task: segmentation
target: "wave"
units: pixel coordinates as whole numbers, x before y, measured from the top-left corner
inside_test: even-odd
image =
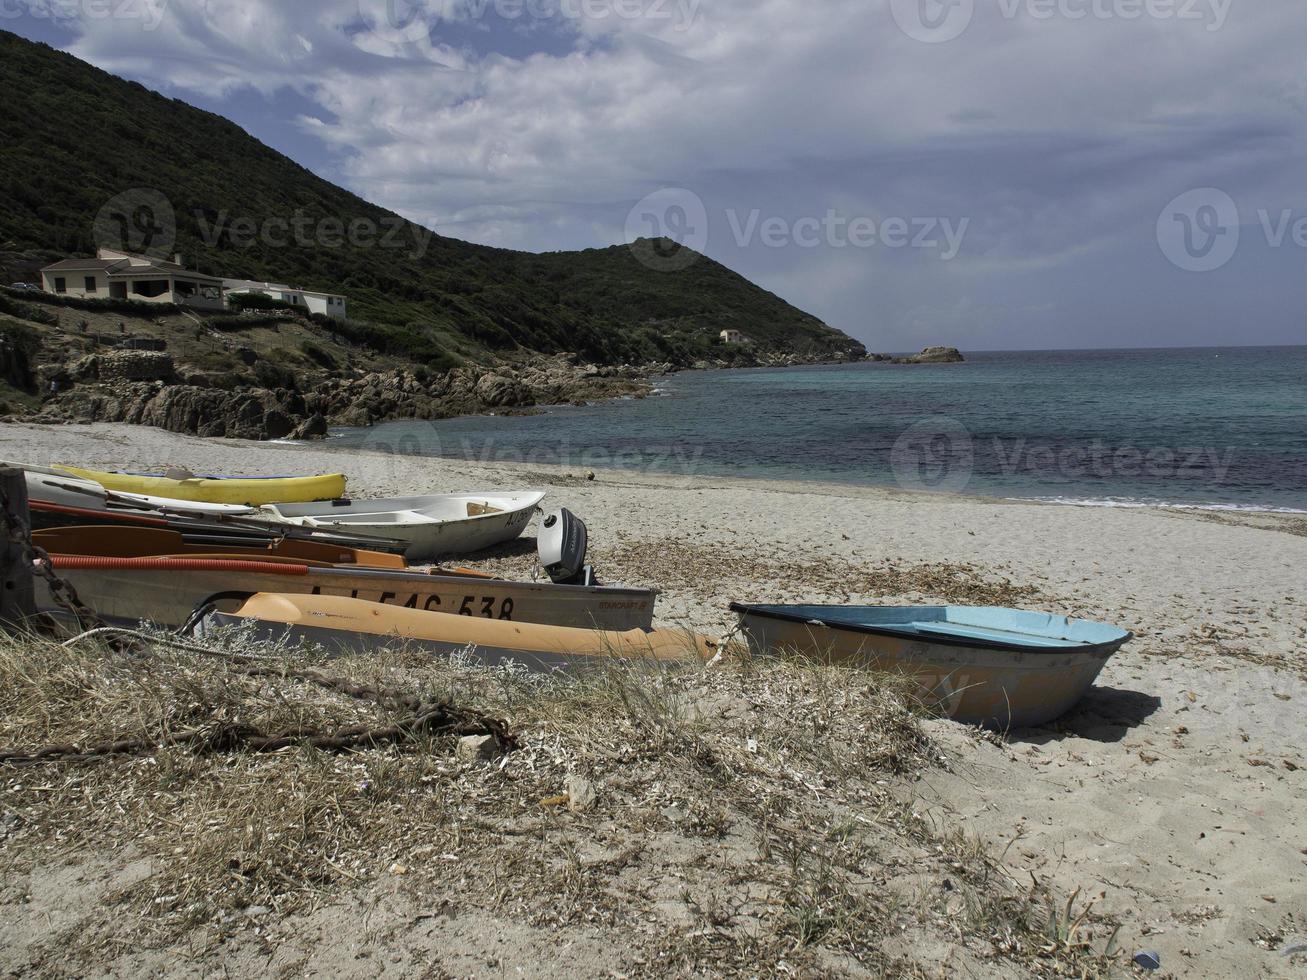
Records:
[[[1139,509],[1156,509],[1283,514],[1307,514],[1307,509],[1254,504],[1202,503],[1167,501],[1152,499],[1126,498],[1080,498],[1060,496],[1038,496],[1034,497],[1009,497],[1004,499],[1050,503],[1070,506]]]

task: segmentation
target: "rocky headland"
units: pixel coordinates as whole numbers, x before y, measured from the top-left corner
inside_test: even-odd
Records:
[[[596,365],[570,353],[547,355],[519,352],[504,358],[467,359],[453,366],[427,366],[355,345],[301,317],[246,317],[201,321],[178,314],[154,318],[76,312],[21,322],[9,315],[0,318],[0,416],[46,423],[112,422],[151,426],[182,434],[258,440],[323,438],[332,426],[361,427],[396,420],[431,420],[486,413],[528,413],[546,406],[645,396],[652,392],[651,378],[686,369],[709,370],[758,367],[785,367],[862,360],[865,350],[801,352],[748,345],[718,347],[711,357],[693,362]],[[869,359],[911,363],[949,363],[963,360],[956,348],[931,348],[907,360],[869,354]]]
[[[411,366],[378,371],[326,372],[281,377],[282,384],[225,386],[210,376],[177,365],[170,354],[155,351],[116,350],[82,356],[71,363],[42,370],[48,396],[31,420],[46,423],[123,422],[201,436],[262,440],[323,438],[332,426],[364,427],[387,421],[411,419],[431,420],[486,413],[524,413],[543,406],[586,403],[622,397],[646,397],[652,390],[651,378],[680,370],[670,363],[600,366],[583,362],[570,353],[537,358],[519,364],[467,365],[440,372]],[[839,362],[838,358],[760,351],[745,358],[696,362],[692,368],[702,370],[748,367],[784,367]],[[955,348],[929,348],[911,359],[871,355],[868,359],[899,364],[954,363],[964,359]]]
[[[490,412],[527,412],[538,406],[588,402],[626,396],[643,397],[652,390],[648,377],[672,370],[670,364],[604,367],[580,362],[571,354],[537,359],[523,365],[462,366],[438,372],[418,367],[334,375],[327,373],[290,379],[292,385],[220,387],[209,378],[179,370],[169,355],[157,352],[117,351],[86,356],[71,364],[53,384],[58,391],[43,404],[35,422],[119,422],[152,426],[179,433],[244,439],[321,438],[331,425],[359,427],[399,419],[437,419]]]

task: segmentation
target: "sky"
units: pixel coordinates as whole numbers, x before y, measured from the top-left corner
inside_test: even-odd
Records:
[[[979,350],[1307,343],[1307,68],[1307,6],[1293,0],[316,0],[0,0],[0,28],[52,44],[104,69],[228,117],[324,177],[449,237],[535,252],[602,247],[656,233],[683,241],[879,351],[907,351],[938,343]]]

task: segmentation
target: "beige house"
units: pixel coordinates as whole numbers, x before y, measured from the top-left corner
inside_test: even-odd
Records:
[[[183,305],[204,310],[221,310],[225,308],[222,279],[184,269],[180,254],[169,261],[103,248],[95,259],[67,259],[41,269],[44,292],[86,298],[119,299],[153,303]]]
[[[748,338],[741,331],[737,330],[728,329],[721,332],[720,338],[723,343],[732,344],[743,344],[748,342]]]
[[[310,313],[318,313],[338,319],[346,319],[347,302],[345,296],[295,288],[287,285],[244,280],[223,279],[224,289],[227,295],[260,295],[301,308]]]

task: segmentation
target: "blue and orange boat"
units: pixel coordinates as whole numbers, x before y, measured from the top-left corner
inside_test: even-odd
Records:
[[[740,615],[742,631],[754,656],[797,656],[820,663],[895,672],[911,680],[923,704],[944,717],[1001,730],[1044,725],[1066,713],[1086,694],[1107,662],[1134,634],[1110,625],[1047,614],[995,607],[924,606],[902,607],[803,605],[748,605],[736,603],[731,608]]]

